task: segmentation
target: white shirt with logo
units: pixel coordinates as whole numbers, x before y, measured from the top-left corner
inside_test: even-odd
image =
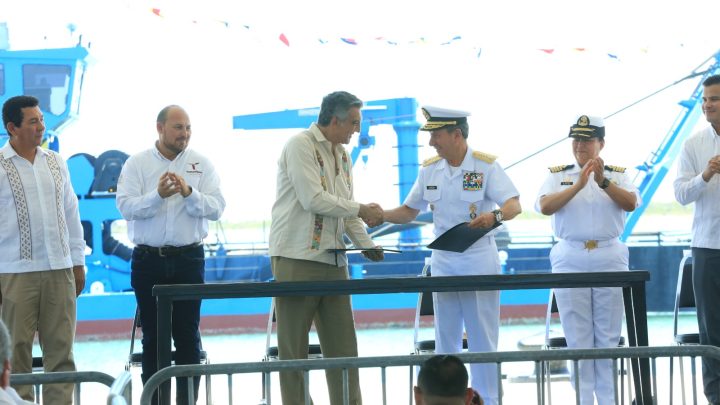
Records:
[[[201,242],[208,235],[208,220],[216,220],[220,218],[225,208],[226,203],[220,188],[220,179],[211,162],[205,157],[195,151],[186,149],[173,160],[168,160],[155,147],[130,157],[124,164],[118,183],[116,201],[119,211],[128,222],[128,235],[133,243],[157,247],[164,246],[183,246]],[[164,199],[159,194],[157,190],[159,179],[166,172],[173,172],[182,177],[192,189],[191,194],[185,198],[179,193]]]

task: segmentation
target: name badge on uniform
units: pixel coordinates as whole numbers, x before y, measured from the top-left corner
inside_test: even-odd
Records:
[[[430,190],[437,190],[437,186],[433,185],[429,185],[425,187],[427,188],[425,189]]]
[[[563,186],[567,186],[575,184],[574,183],[570,178],[566,178],[565,180],[564,178],[562,182],[561,180],[561,185]]]
[[[481,189],[483,184],[483,173],[470,172],[468,173],[464,173],[463,178],[463,190],[470,191],[476,191]]]

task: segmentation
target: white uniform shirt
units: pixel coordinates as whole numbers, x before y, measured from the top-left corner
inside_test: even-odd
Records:
[[[346,248],[342,235],[347,234],[356,247],[369,248],[374,246],[366,231],[362,220],[357,217],[360,204],[354,201],[353,191],[352,163],[343,146],[338,144],[333,147],[331,142],[326,139],[315,123],[310,128],[296,135],[287,142],[279,159],[276,188],[276,200],[272,209],[272,220],[269,252],[270,256],[280,256],[289,258],[314,261],[341,266],[347,266],[347,255],[331,253],[327,249]]]
[[[551,224],[556,237],[564,240],[577,241],[597,240],[602,241],[618,238],[623,232],[625,221],[625,211],[609,197],[606,192],[599,187],[591,174],[587,184],[563,207],[551,216]],[[578,181],[582,169],[576,164],[570,168],[554,173],[550,173],[538,194],[534,208],[540,213],[540,197],[562,191],[574,185]],[[616,171],[611,171],[606,168],[604,172],[605,177],[618,186],[628,191],[635,193],[637,198],[636,207],[642,203],[638,190],[634,185],[627,174]]]
[[[678,165],[677,177],[674,183],[675,196],[678,202],[684,205],[695,202],[694,217],[692,227],[692,247],[720,249],[720,238],[718,231],[720,227],[720,175],[714,175],[708,183],[702,179],[702,173],[707,166],[708,162],[713,156],[720,155],[720,138],[711,125],[695,134],[686,141],[680,154]]]
[[[128,234],[132,242],[137,245],[142,244],[155,247],[166,246],[183,246],[200,242],[208,235],[208,220],[220,219],[226,204],[220,189],[220,180],[213,165],[207,158],[192,150],[184,150],[173,160],[169,160],[160,153],[156,146],[130,157],[124,164],[118,183],[116,203],[121,214],[128,222]],[[164,199],[159,194],[157,189],[159,179],[164,172],[173,172],[183,177],[192,190],[191,194],[185,198],[179,193]]]
[[[0,151],[3,157],[0,166],[0,273],[19,273],[57,269],[63,269],[84,264],[85,243],[79,215],[77,198],[73,189],[66,163],[57,153],[36,147],[35,161],[31,163],[18,155],[8,142]]]
[[[466,155],[458,169],[453,172],[448,162],[443,159],[422,168],[414,185],[404,202],[405,206],[422,211],[426,210],[429,204],[433,213],[434,233],[436,237],[460,223],[472,221],[471,215],[490,211],[503,204],[509,199],[520,195],[512,182],[500,165],[495,160],[491,163],[473,156],[473,152],[469,147]],[[489,234],[473,244],[463,253],[435,250],[432,254],[433,275],[459,275],[496,273],[496,269],[480,269],[467,265],[475,254],[487,254],[484,249],[493,236]],[[493,254],[497,256],[496,249]]]

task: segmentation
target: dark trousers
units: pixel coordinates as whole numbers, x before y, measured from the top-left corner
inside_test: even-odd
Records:
[[[700,344],[707,345],[720,346],[720,312],[717,308],[720,304],[720,249],[692,248],[693,264],[693,284],[697,310]],[[708,401],[714,404],[720,402],[720,361],[708,358],[703,358],[703,373],[704,391]]]
[[[131,281],[139,308],[143,335],[142,379],[144,384],[157,370],[157,317],[156,300],[152,293],[153,286],[157,284],[197,284],[204,283],[204,251],[202,245],[173,256],[162,257],[157,254],[137,249],[133,250]],[[175,348],[175,364],[199,364],[201,345],[199,332],[200,310],[201,300],[192,301],[177,301],[173,304],[172,323],[172,336]],[[187,379],[180,377],[177,381],[177,404],[188,404]],[[199,385],[199,378],[194,379],[194,392],[196,401]],[[153,404],[157,403],[157,391],[153,398]]]

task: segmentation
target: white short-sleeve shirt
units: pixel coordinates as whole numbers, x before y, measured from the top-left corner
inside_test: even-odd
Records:
[[[421,168],[418,178],[404,202],[408,207],[422,211],[429,209],[433,211],[434,233],[437,237],[459,223],[471,221],[476,215],[491,211],[519,193],[501,166],[489,155],[473,152],[469,147],[465,157],[458,169],[453,171],[446,160],[440,159]],[[485,248],[491,245],[484,238],[493,238],[489,234],[474,244],[463,253],[459,253],[435,250],[432,257],[433,275],[495,274],[497,269],[478,268],[478,266],[467,266],[474,256],[486,253]],[[498,256],[496,250],[493,255]]]
[[[625,222],[625,211],[617,204],[611,198],[591,177],[585,187],[563,207],[551,216],[551,224],[556,237],[565,240],[579,241],[592,240],[607,240],[617,238],[622,234]],[[556,193],[573,186],[579,179],[582,169],[576,164],[566,166],[564,170],[550,173],[538,194],[534,208],[540,213],[539,201],[543,196]],[[623,168],[614,168],[607,165],[604,174],[612,183],[628,191],[635,193],[637,197],[636,207],[642,203],[638,190],[633,184],[629,176],[625,173]]]

